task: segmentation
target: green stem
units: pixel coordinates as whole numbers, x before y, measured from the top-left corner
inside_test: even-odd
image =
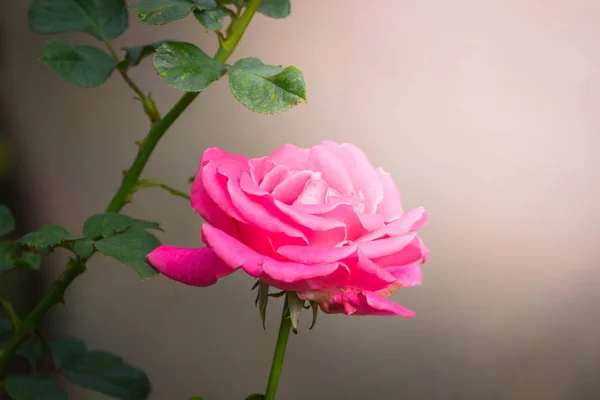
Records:
[[[41,319],[52,306],[63,301],[64,292],[74,279],[85,271],[85,265],[81,262],[71,260],[63,273],[52,289],[48,293],[37,305],[25,319],[21,321],[17,329],[5,345],[2,353],[0,353],[0,375],[1,377],[9,362],[15,354],[21,341],[33,330],[36,328]]]
[[[127,203],[152,152],[166,131],[201,92],[187,92],[181,98],[163,118],[153,124],[146,138],[140,142],[138,152],[131,167],[125,174],[120,187],[107,208],[107,212],[119,212]],[[3,350],[0,354],[0,376],[2,376],[10,360],[15,354],[20,343],[27,334],[37,327],[41,319],[50,308],[61,301],[66,290],[75,278],[85,271],[85,259],[78,263],[70,262],[59,280],[56,284],[21,323],[18,329],[5,345]],[[250,0],[247,8],[240,18],[232,22],[232,35],[225,41],[227,48],[221,46],[213,58],[218,61],[224,63],[231,55],[238,43],[260,4],[261,0]]]
[[[191,198],[188,194],[181,191],[170,186],[153,180],[147,179],[138,180],[137,185],[136,183],[135,192],[142,189],[154,187],[163,189],[167,191],[174,196],[177,196],[190,201]]]
[[[284,302],[284,303],[280,325],[276,346],[269,377],[266,391],[264,399],[267,400],[274,400],[276,393],[287,346],[291,325],[291,321],[288,308],[287,295]]]
[[[132,80],[128,75],[127,70],[119,67],[119,58],[109,39],[105,38],[103,40],[111,56],[115,62],[117,70],[125,82],[139,98],[143,105],[144,111],[149,118],[151,123],[153,124],[160,120],[160,114],[154,102],[151,97],[146,95]]]

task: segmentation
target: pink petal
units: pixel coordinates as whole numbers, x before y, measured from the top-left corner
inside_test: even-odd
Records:
[[[386,271],[390,272],[396,279],[400,287],[406,288],[410,288],[422,284],[422,275],[421,268],[418,263],[411,263],[411,264],[400,266],[391,266],[386,268]]]
[[[350,268],[350,276],[345,284],[346,287],[351,287],[357,289],[375,291],[383,289],[394,283],[396,279],[392,274],[372,261],[359,251],[357,252],[358,256],[355,260],[354,264],[346,263]]]
[[[378,204],[376,212],[384,217],[387,223],[388,222],[395,220],[401,216],[403,212],[403,208],[400,194],[396,185],[389,173],[378,167],[377,172],[383,187],[383,200]]]
[[[267,173],[262,181],[259,186],[263,190],[270,193],[274,188],[287,178],[291,174],[287,167],[281,165],[277,165]]]
[[[253,179],[256,184],[260,185],[265,177],[265,175],[275,167],[275,163],[271,159],[267,157],[258,158],[250,159],[248,163],[250,168],[250,172]]]
[[[238,174],[239,171],[232,168],[226,169],[219,168],[219,172],[227,177],[227,190],[230,196],[232,204],[240,215],[248,224],[256,227],[264,231],[274,233],[284,233],[289,236],[294,237],[304,237],[304,234],[285,217],[277,208],[262,200],[261,194],[271,198],[268,193],[257,187],[248,173],[242,173]]]
[[[329,187],[325,181],[321,179],[321,173],[313,173],[311,179],[306,182],[306,183],[302,188],[299,194],[293,203],[294,205],[301,204],[325,204],[327,200],[327,195]]]
[[[391,237],[404,235],[410,232],[416,231],[425,225],[428,219],[428,215],[423,207],[419,207],[409,211],[401,216],[399,219],[387,224],[379,229],[372,231],[358,238],[357,241],[370,241],[387,236]]]
[[[277,249],[277,253],[290,260],[291,261],[312,265],[327,263],[332,263],[337,261],[341,261],[356,253],[357,249],[355,245],[336,247],[300,246],[286,245]]]
[[[290,171],[295,172],[293,171],[307,170],[316,171],[315,166],[310,157],[311,150],[309,149],[296,147],[290,144],[286,144],[268,156],[276,165],[284,165],[289,168]]]
[[[391,301],[372,292],[366,291],[345,291],[332,296],[327,302],[321,304],[321,309],[326,313],[344,313],[348,315],[363,315],[386,316],[400,316],[409,318],[417,315],[413,312]]]
[[[344,159],[341,158],[333,151],[331,146],[322,143],[311,148],[311,159],[315,166],[313,170],[317,172],[321,172],[324,180],[332,187],[342,194],[350,194],[355,192],[350,174],[345,164]]]
[[[300,196],[304,189],[307,182],[313,173],[312,171],[300,171],[292,173],[289,177],[282,181],[273,189],[271,193],[275,199],[277,199],[287,204],[291,204]]]
[[[381,239],[365,242],[358,242],[358,246],[365,256],[371,259],[382,257],[396,253],[402,250],[413,241],[416,234],[410,234],[406,235]]]
[[[305,228],[303,231],[308,239],[310,244],[315,245],[334,245],[342,241],[346,238],[346,227],[344,223],[335,219],[326,218],[302,212],[297,206],[291,206],[274,199],[274,206],[276,207],[298,225]]]
[[[210,249],[206,247],[190,249],[186,248],[179,248],[167,245],[162,245],[157,248],[147,255],[148,262],[162,274],[169,278],[187,285],[203,287],[215,284],[217,280],[234,272],[238,267],[232,267],[222,262],[220,258]]]
[[[193,183],[191,190],[191,206],[205,221],[235,237],[237,237],[236,221],[229,215],[224,212],[212,199],[208,194],[204,186],[201,175],[199,174]]]
[[[348,143],[344,143],[338,146],[350,157],[343,157],[346,161],[345,165],[348,169],[356,191],[362,193],[365,201],[365,213],[374,213],[381,202],[384,198],[384,187],[375,169],[364,152],[354,145]]]
[[[238,177],[241,172],[241,166],[234,163],[228,163],[226,159],[225,161],[210,161],[202,168],[201,179],[201,184],[212,201],[227,215],[241,222],[246,222],[234,205],[228,190],[228,184],[230,177],[223,174],[220,170],[226,170],[231,174],[233,170],[236,170]]]
[[[202,228],[204,240],[225,263],[233,267],[241,267],[245,272],[254,277],[259,278],[270,285],[283,290],[302,291],[319,290],[342,285],[347,280],[349,273],[348,269],[343,263],[333,263],[318,265],[317,266],[291,262],[282,262],[255,252],[244,244],[236,240],[222,231],[205,224]]]
[[[418,263],[413,263],[403,266],[390,266],[385,269],[392,274],[396,278],[396,282],[395,282],[387,288],[380,290],[375,293],[381,296],[387,297],[400,288],[409,288],[422,284],[422,276],[421,269]]]
[[[422,264],[426,262],[429,251],[425,246],[419,237],[414,237],[412,241],[399,252],[378,258],[372,260],[382,268],[393,266],[405,265],[422,260]]]

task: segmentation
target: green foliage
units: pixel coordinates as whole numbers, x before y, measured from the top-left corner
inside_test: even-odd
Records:
[[[146,399],[150,391],[150,384],[146,375],[138,369],[127,364],[119,357],[111,353],[100,351],[88,351],[83,341],[73,337],[63,337],[50,342],[51,353],[54,361],[70,381],[81,386],[107,395],[116,398],[126,400],[139,400]]]
[[[39,360],[41,356],[43,351],[41,342],[33,337],[22,342],[19,347],[17,354],[27,359],[31,365],[36,365]]]
[[[179,20],[188,16],[193,11],[199,11],[216,9],[218,5],[215,0],[141,0],[137,5],[133,7],[136,11],[141,21],[149,24],[160,25],[167,24]]]
[[[0,236],[6,235],[13,231],[15,227],[15,220],[13,215],[9,208],[6,205],[0,204]]]
[[[257,11],[262,14],[272,18],[280,19],[289,16],[291,12],[291,0],[262,0]]]
[[[5,272],[14,268],[15,266],[15,262],[20,256],[20,246],[15,243],[11,242],[2,242],[0,245],[0,273]]]
[[[251,394],[244,400],[264,400],[265,396],[261,394]]]
[[[106,81],[112,73],[115,67],[115,61],[107,54],[103,51],[94,47],[85,45],[72,46],[66,41],[62,39],[51,39],[46,42],[41,59],[42,62],[64,79],[80,87],[95,87],[100,85]]]
[[[245,58],[237,62],[228,69],[230,88],[237,100],[249,109],[255,112],[267,114],[279,113],[287,110],[299,103],[306,101],[306,86],[302,73],[296,68],[291,66],[284,69],[276,66],[265,65],[258,58]]]
[[[217,31],[222,29],[222,19],[229,14],[221,8],[214,8],[216,9],[202,10],[203,11],[198,10],[194,11],[194,15],[204,28],[209,31]]]
[[[164,44],[158,48],[154,57],[154,67],[163,78],[168,85],[181,90],[190,91],[201,91],[205,89],[212,83],[222,77],[226,71],[226,66],[214,60],[197,47],[192,44],[183,42],[170,42]]]
[[[76,240],[80,238],[71,234],[65,229],[59,226],[47,225],[35,232],[29,233],[25,235],[18,240],[19,243],[37,250],[50,249],[61,244]]]
[[[30,28],[38,33],[51,34],[74,31],[89,33],[99,40],[108,39],[113,39],[121,35],[128,28],[128,15],[125,0],[34,0],[29,11]]]
[[[127,68],[139,65],[142,60],[147,57],[154,54],[157,48],[167,41],[160,41],[154,43],[145,45],[126,48],[124,48],[125,52],[125,59],[119,63],[119,68]]]
[[[87,238],[83,238],[85,239],[78,240],[67,244],[68,249],[69,248],[82,259],[86,259],[92,256],[94,249],[95,251],[93,241]]]
[[[110,236],[95,242],[95,248],[106,257],[110,257],[120,262],[133,268],[143,280],[159,274],[146,260],[146,255],[160,245],[160,241],[153,235],[144,230],[138,229],[130,229],[130,230]]]
[[[6,392],[15,400],[67,400],[67,394],[58,383],[51,379],[47,378],[18,374],[14,374],[6,376]]]
[[[41,259],[40,255],[34,252],[26,251],[21,253],[21,257],[17,260],[15,260],[15,266],[21,268],[26,269],[39,270],[41,263]]]
[[[94,240],[105,238],[118,233],[121,233],[129,229],[138,229],[142,230],[149,229],[161,229],[158,223],[149,221],[139,220],[123,214],[113,213],[101,213],[92,216],[87,219],[83,226],[83,234],[88,238]]]

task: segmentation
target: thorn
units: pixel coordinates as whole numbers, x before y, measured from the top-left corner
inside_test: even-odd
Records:
[[[129,170],[122,170],[121,173],[122,171],[122,175],[126,175],[128,171]]]

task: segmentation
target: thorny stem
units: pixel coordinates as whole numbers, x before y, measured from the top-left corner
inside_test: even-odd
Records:
[[[201,92],[187,92],[181,98],[164,117],[153,123],[147,136],[139,144],[138,152],[131,166],[124,175],[121,185],[107,208],[107,212],[113,212],[118,213],[128,203],[130,195],[134,190],[141,174],[158,142],[169,128]],[[0,355],[0,377],[3,375],[9,362],[15,354],[21,341],[33,330],[37,327],[41,319],[52,306],[63,301],[64,293],[74,279],[85,271],[85,260],[71,260],[59,279],[46,295],[20,324],[13,336],[9,339]],[[257,10],[261,0],[250,0],[246,9],[240,17],[232,22],[230,35],[220,46],[214,57],[216,61],[223,63],[229,58],[241,39],[247,27]],[[108,41],[107,46],[113,57],[117,57],[114,50]],[[122,76],[127,74],[123,71],[120,71]],[[137,88],[130,79],[133,87]]]

